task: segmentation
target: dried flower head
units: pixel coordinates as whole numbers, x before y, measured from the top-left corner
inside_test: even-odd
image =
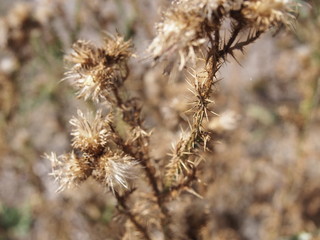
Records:
[[[59,185],[58,191],[62,191],[69,188],[77,187],[81,183],[91,176],[101,184],[106,187],[112,190],[112,192],[122,192],[128,190],[130,187],[130,181],[137,177],[137,166],[138,162],[131,157],[120,152],[111,152],[110,150],[106,150],[104,154],[98,157],[95,157],[89,154],[83,153],[82,156],[78,156],[73,152],[61,155],[57,157],[55,153],[51,153],[51,155],[44,156],[52,162],[52,171],[51,175],[54,176]]]
[[[91,116],[86,116],[78,109],[78,118],[74,117],[70,120],[70,124],[74,126],[74,128],[71,134],[73,137],[72,142],[72,146],[76,149],[78,149],[89,154],[95,155],[99,155],[103,151],[106,146],[108,139],[110,136],[109,128],[110,120],[109,116],[103,117],[101,110],[97,111],[97,112],[94,118]]]
[[[254,28],[258,31],[265,31],[272,27],[279,27],[283,25],[287,26],[291,26],[292,22],[295,18],[294,14],[296,10],[297,4],[294,0],[252,0],[248,1],[244,1],[242,10],[242,14],[247,22],[248,25]]]
[[[139,163],[131,157],[120,153],[113,153],[109,152],[100,157],[96,167],[92,173],[92,176],[99,182],[113,191],[120,192],[126,190],[130,188],[130,180],[137,177],[136,165]]]
[[[157,25],[157,35],[151,44],[148,49],[152,54],[155,59],[162,57],[166,57],[170,55],[175,52],[179,52],[180,56],[180,69],[184,67],[186,61],[190,59],[194,61],[196,57],[195,52],[195,48],[199,47],[206,42],[202,24],[204,20],[204,16],[198,10],[186,5],[181,2],[176,2],[172,5],[171,9],[164,13],[163,19],[164,20]]]
[[[213,16],[221,15],[221,17],[223,16],[227,17],[231,10],[232,11],[237,11],[240,9],[243,2],[243,0],[202,0],[202,1],[205,5],[205,9],[207,17],[207,19],[211,22],[213,22],[209,20],[212,19]]]
[[[51,161],[53,170],[52,174],[60,184],[58,191],[77,186],[86,179],[91,176],[103,185],[115,192],[121,192],[130,188],[129,180],[133,179],[136,175],[136,165],[139,163],[132,157],[119,150],[120,147],[114,142],[114,133],[111,128],[111,119],[108,115],[104,117],[99,109],[94,117],[83,114],[79,109],[78,111],[78,117],[73,117],[70,121],[74,128],[71,134],[73,136],[72,145],[77,155],[72,151],[71,153],[62,155],[58,157],[53,153],[45,156]]]
[[[240,10],[243,0],[192,0],[180,0],[172,2],[171,8],[163,13],[163,21],[157,24],[157,36],[150,45],[148,49],[152,54],[155,60],[163,58],[178,52],[180,56],[180,70],[184,67],[186,62],[190,60],[194,63],[196,59],[196,52],[206,41],[207,37],[214,29],[218,29],[223,18],[228,16],[231,11],[236,11]]]
[[[98,102],[101,99],[105,99],[107,92],[116,87],[119,87],[127,77],[128,73],[127,60],[128,62],[129,57],[133,55],[131,49],[132,46],[130,41],[124,41],[123,37],[107,35],[104,41],[103,47],[98,48],[89,42],[80,40],[73,45],[73,52],[66,56],[66,60],[74,64],[70,71],[67,72],[65,79],[70,79],[75,87],[78,90],[77,94],[79,98],[83,98],[86,100],[91,99]]]
[[[85,157],[81,158],[77,157],[74,152],[69,153],[61,155],[57,157],[55,153],[51,153],[51,155],[44,156],[51,161],[52,167],[52,171],[51,175],[55,177],[55,180],[59,183],[59,187],[57,191],[62,191],[69,188],[75,187],[84,181],[90,176],[91,172],[90,166],[89,159]]]
[[[108,33],[105,33],[104,42],[104,44],[103,48],[106,54],[106,57],[109,58],[109,61],[113,61],[119,63],[117,64],[125,63],[132,56],[134,56],[132,52],[132,45],[131,41],[125,41],[123,37],[118,36],[114,36]]]
[[[166,169],[165,179],[166,185],[170,186],[173,183],[179,182],[183,177],[184,175],[183,173],[187,172],[190,170],[189,165],[190,167],[189,163],[192,164],[192,162],[187,163],[184,161],[187,157],[192,155],[192,151],[191,153],[188,148],[187,133],[182,133],[182,135],[176,146],[173,146],[172,153],[170,154],[171,158],[169,163],[167,164]]]

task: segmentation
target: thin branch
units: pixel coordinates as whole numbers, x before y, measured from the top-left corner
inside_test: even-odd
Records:
[[[164,205],[163,199],[161,197],[161,193],[158,187],[157,180],[154,173],[152,164],[151,166],[149,161],[142,160],[145,158],[145,155],[141,153],[140,152],[136,153],[131,149],[130,145],[125,144],[122,138],[117,134],[115,128],[111,125],[113,124],[109,124],[111,130],[114,134],[114,140],[119,147],[120,147],[123,152],[132,157],[135,159],[141,160],[143,161],[139,161],[140,164],[143,168],[145,172],[153,191],[157,199],[157,203],[163,215],[167,218],[169,217],[168,212]]]
[[[247,40],[240,42],[236,44],[232,47],[229,49],[228,53],[232,52],[232,51],[237,49],[242,51],[245,46],[250,44],[254,42],[256,40],[261,36],[262,32],[256,32],[256,33],[253,37],[249,37]]]
[[[181,190],[187,186],[189,186],[193,181],[197,179],[196,175],[196,171],[197,171],[196,167],[192,167],[191,170],[193,170],[189,172],[182,182],[176,185],[171,187],[169,191],[164,191],[161,196],[163,199],[164,200],[170,196],[172,192],[176,191],[177,192],[181,191]]]
[[[122,211],[130,220],[135,226],[139,232],[141,232],[146,240],[151,240],[151,239],[147,231],[146,227],[141,224],[136,218],[135,216],[130,210],[126,203],[127,195],[124,195],[122,196],[116,192],[115,191],[115,196],[119,205],[122,209]]]
[[[242,29],[242,23],[238,22],[238,24],[236,26],[233,30],[230,38],[228,42],[224,47],[222,51],[226,53],[227,52],[228,52],[230,48],[236,39],[238,35]]]
[[[231,47],[231,46],[227,49],[223,48],[225,49],[220,50],[218,55],[223,58],[224,57],[228,54],[230,54],[232,55],[234,50],[238,50],[243,51],[243,48],[248,45],[252,43],[256,40],[261,36],[262,32],[258,31],[259,32],[256,32],[254,36],[248,36],[247,40],[239,42],[235,44]]]
[[[160,191],[158,186],[158,182],[157,178],[156,178],[153,170],[153,166],[151,166],[150,161],[147,150],[143,151],[141,151],[141,149],[145,149],[144,144],[145,146],[145,141],[147,141],[144,136],[143,140],[140,136],[140,138],[136,139],[135,143],[138,144],[140,150],[138,152],[134,152],[128,145],[124,143],[123,139],[118,138],[119,144],[119,146],[122,146],[125,153],[126,153],[138,160],[141,165],[142,165],[150,184],[156,196],[159,195]],[[117,102],[117,106],[123,111],[129,111],[125,107],[122,99],[117,88],[113,88],[113,92]],[[139,120],[134,122],[138,125],[133,125],[133,121],[129,121],[127,122],[131,127],[135,127],[138,126],[142,128],[140,119]],[[112,126],[112,129],[115,133],[115,130]]]

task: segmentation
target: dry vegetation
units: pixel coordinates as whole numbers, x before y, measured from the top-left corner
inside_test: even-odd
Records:
[[[275,0],[193,0],[163,1],[134,0],[80,1],[51,0],[12,2],[3,0],[0,10],[0,157],[0,240],[21,239],[124,239],[159,239],[267,240],[320,239],[320,172],[319,168],[320,144],[319,138],[320,64],[319,3],[315,1]]]

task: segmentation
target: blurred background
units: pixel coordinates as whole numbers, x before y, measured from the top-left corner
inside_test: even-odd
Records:
[[[165,65],[151,66],[145,51],[155,34],[154,23],[160,20],[161,9],[165,9],[169,2],[165,0],[35,0],[23,1],[1,0],[0,5],[0,240],[55,239],[63,240],[120,239],[121,234],[114,230],[118,229],[114,197],[93,181],[87,181],[77,189],[56,193],[57,185],[49,174],[51,170],[50,162],[43,157],[44,153],[54,152],[61,154],[70,150],[70,127],[69,120],[79,108],[85,111],[97,109],[94,105],[77,100],[73,89],[65,82],[60,82],[64,72],[63,56],[70,50],[72,43],[78,39],[89,40],[97,44],[101,43],[102,32],[120,33],[128,39],[132,37],[137,57],[130,64],[130,76],[126,83],[131,95],[140,97],[143,103],[146,128],[155,130],[151,138],[152,156],[157,159],[164,156],[170,151],[171,143],[178,139],[181,133],[180,125],[186,128],[188,124],[185,113],[188,107],[186,97],[188,91],[184,80],[185,75],[173,70],[169,76],[162,73]],[[188,221],[190,226],[198,224],[199,215],[206,216],[207,223],[198,239],[229,240],[250,240],[265,239],[298,240],[320,239],[320,66],[320,2],[315,0],[303,3],[294,31],[279,33],[274,37],[268,33],[247,48],[244,55],[240,54],[236,58],[242,65],[231,59],[222,69],[219,77],[223,80],[216,86],[213,109],[220,117],[212,116],[206,126],[211,132],[212,143],[203,163],[200,176],[201,182],[197,188],[203,199],[183,196],[179,200],[177,221]]]

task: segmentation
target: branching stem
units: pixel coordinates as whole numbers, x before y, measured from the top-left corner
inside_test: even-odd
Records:
[[[201,85],[196,84],[198,97],[202,100],[193,115],[193,122],[191,126],[191,132],[189,136],[178,143],[176,148],[177,150],[169,165],[169,169],[167,173],[170,177],[173,171],[171,168],[176,168],[180,163],[188,167],[185,179],[176,185],[172,185],[166,193],[166,195],[170,194],[172,191],[176,191],[191,184],[192,181],[196,179],[196,169],[192,162],[188,161],[191,155],[197,146],[197,141],[203,137],[202,123],[206,114],[207,106],[210,102],[212,87],[216,81],[214,80],[223,60],[229,55],[233,55],[233,50],[242,50],[247,45],[253,42],[261,36],[261,32],[257,32],[253,35],[249,34],[247,40],[236,43],[235,42],[243,28],[243,24],[239,22],[235,26],[229,39],[225,45],[220,48],[220,29],[219,25],[214,31],[214,39],[211,35],[211,31],[207,33],[210,45],[211,45],[207,55],[205,69],[207,73],[206,78]],[[190,174],[190,170],[192,170],[192,174]],[[207,29],[211,29],[208,26]]]
[[[135,226],[138,231],[141,232],[146,240],[151,240],[146,228],[137,220],[135,215],[131,212],[129,207],[127,206],[126,201],[127,197],[125,196],[121,196],[119,193],[115,192],[115,196],[119,205],[122,209],[122,211],[130,220]]]

